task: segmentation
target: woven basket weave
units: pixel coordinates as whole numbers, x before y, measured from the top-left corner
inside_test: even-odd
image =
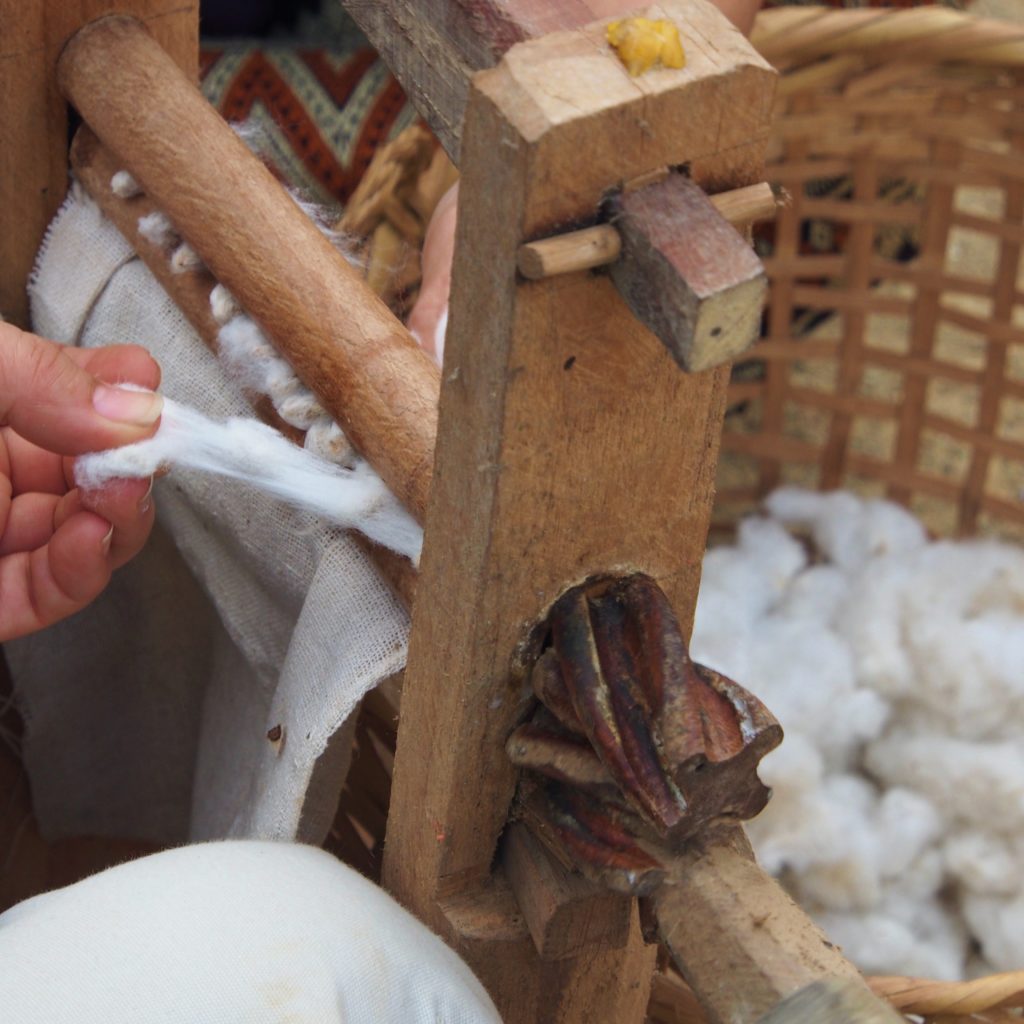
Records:
[[[1024,28],[935,7],[898,11],[791,7],[762,12],[752,38],[759,50],[781,71],[768,176],[792,197],[777,218],[766,263],[772,286],[763,341],[733,381],[719,484],[718,521],[733,522],[776,485],[788,482],[886,496],[914,509],[936,534],[994,534],[1024,540],[1024,295],[1020,263],[1024,232]]]

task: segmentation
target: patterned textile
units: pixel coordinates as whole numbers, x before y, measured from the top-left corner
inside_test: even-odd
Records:
[[[230,123],[248,121],[259,133],[256,147],[277,178],[300,189],[311,201],[330,205],[345,204],[379,147],[392,139],[417,116],[394,77],[361,37],[353,34],[332,42],[331,48],[298,47],[290,44],[241,41],[201,49],[202,92]]]

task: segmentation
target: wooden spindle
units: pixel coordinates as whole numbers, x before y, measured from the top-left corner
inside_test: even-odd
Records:
[[[71,39],[58,62],[59,86],[97,135],[167,215],[215,275],[263,327],[277,347],[413,515],[423,520],[429,492],[436,432],[439,371],[397,319],[328,242],[168,56],[139,21],[115,15],[89,24]]]

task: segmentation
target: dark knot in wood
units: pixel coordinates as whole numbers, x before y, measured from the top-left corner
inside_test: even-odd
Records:
[[[513,732],[506,747],[512,762],[528,771],[520,790],[519,813],[559,856],[616,887],[643,893],[662,880],[664,859],[711,826],[748,819],[764,808],[770,793],[757,776],[758,761],[782,740],[782,728],[759,700],[730,679],[691,660],[677,620],[663,592],[650,577],[639,575],[573,588],[556,602],[548,619],[551,642],[533,667],[532,684],[541,705],[530,721]]]

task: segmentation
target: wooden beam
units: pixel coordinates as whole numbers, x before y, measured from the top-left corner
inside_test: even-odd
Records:
[[[538,280],[560,274],[578,272],[609,265],[619,258],[622,250],[621,234],[613,224],[604,223],[523,244],[518,251],[517,264],[519,272],[529,280]],[[741,230],[755,222],[774,218],[778,203],[775,194],[766,182],[710,196],[709,200],[716,210],[731,224]]]
[[[401,900],[456,945],[486,980],[509,1024],[530,1019],[522,1007],[538,1005],[537,979],[550,976],[519,924],[526,950],[508,929],[497,948],[451,909],[476,893],[486,903],[492,862],[517,780],[502,748],[529,699],[525,675],[537,641],[531,630],[565,588],[593,574],[632,568],[660,581],[687,630],[691,621],[709,520],[727,372],[683,374],[655,337],[638,324],[607,277],[572,275],[525,283],[515,272],[520,244],[588,219],[608,189],[661,166],[689,162],[697,184],[715,191],[761,182],[775,75],[710,3],[667,2],[659,9],[681,26],[689,66],[631,79],[605,44],[602,23],[522,43],[473,81],[463,139],[460,208],[434,482],[420,576],[421,596],[414,613],[385,860],[385,883]],[[558,961],[560,984],[605,1020],[638,1021],[648,980],[635,973],[651,961],[636,934],[623,952],[601,960],[604,1002],[599,1009],[583,989],[597,984],[590,955]],[[541,1019],[565,1022],[588,1019],[551,992],[560,1008]]]
[[[384,59],[456,165],[459,161],[460,138],[470,79],[475,72],[493,67],[511,46],[552,32],[572,30],[598,19],[629,13],[638,5],[628,0],[427,0],[342,0],[343,5]]]
[[[56,86],[56,61],[69,36],[92,19],[127,8],[146,23],[179,68],[190,80],[196,80],[198,64],[198,0],[134,0],[118,3],[107,0],[0,0],[0,96],[0,201],[4,227],[0,235],[0,315],[27,327],[28,311],[26,283],[44,232],[67,191],[68,116],[66,103]]]

